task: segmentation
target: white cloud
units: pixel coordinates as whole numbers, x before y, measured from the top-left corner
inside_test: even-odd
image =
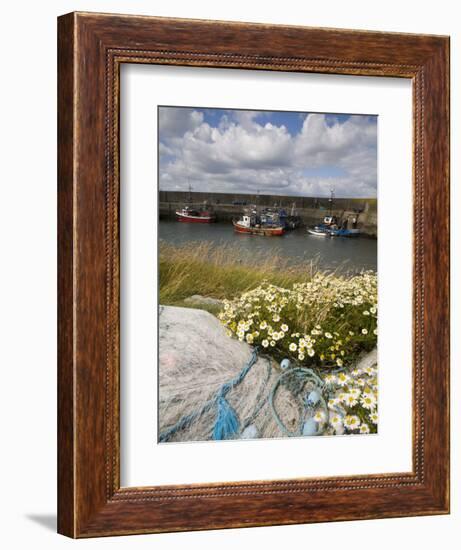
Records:
[[[299,132],[292,136],[285,125],[276,125],[268,121],[264,124],[254,121],[259,113],[252,111],[235,111],[230,114],[224,114],[214,127],[204,121],[203,113],[195,110],[169,108],[160,110],[160,189],[184,189],[188,180],[196,190],[205,191],[255,193],[258,189],[262,193],[304,195],[327,195],[333,186],[337,196],[352,196],[369,197],[376,196],[377,163],[376,154],[376,143],[377,137],[375,120],[365,116],[353,116],[343,122],[318,114],[310,114],[306,116]]]
[[[161,108],[159,110],[159,131],[162,140],[166,138],[177,137],[183,136],[185,132],[192,130],[200,125],[203,121],[203,113],[198,111],[180,108]]]

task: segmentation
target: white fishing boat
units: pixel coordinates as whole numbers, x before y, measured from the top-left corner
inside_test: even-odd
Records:
[[[307,230],[309,234],[316,236],[326,237],[331,236],[331,232],[338,229],[338,223],[337,218],[330,213],[329,215],[325,216],[322,223],[312,227],[309,227]]]

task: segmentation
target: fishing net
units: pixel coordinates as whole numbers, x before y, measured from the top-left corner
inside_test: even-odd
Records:
[[[223,386],[230,381],[238,379],[243,367],[251,361],[253,349],[248,345],[229,337],[217,319],[207,312],[195,309],[161,306],[159,320],[160,349],[159,354],[159,435],[169,434],[162,441],[200,441],[213,439],[213,430],[217,417],[217,396]],[[271,411],[269,394],[281,372],[280,366],[268,357],[259,355],[241,381],[229,390],[225,398],[236,414],[239,426],[237,438],[271,438],[285,436]],[[280,419],[289,431],[294,431],[301,423],[300,401],[291,387],[282,383],[273,398]]]

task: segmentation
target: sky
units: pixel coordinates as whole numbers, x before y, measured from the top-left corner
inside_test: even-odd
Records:
[[[194,107],[159,107],[159,190],[187,190],[190,183],[193,191],[304,196],[329,196],[332,189],[337,197],[373,198],[377,196],[377,116],[217,109]]]

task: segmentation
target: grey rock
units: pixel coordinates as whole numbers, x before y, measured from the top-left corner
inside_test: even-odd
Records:
[[[355,368],[359,368],[363,369],[376,366],[378,361],[378,352],[377,348],[374,348],[373,350],[361,357],[357,363],[356,362]]]

